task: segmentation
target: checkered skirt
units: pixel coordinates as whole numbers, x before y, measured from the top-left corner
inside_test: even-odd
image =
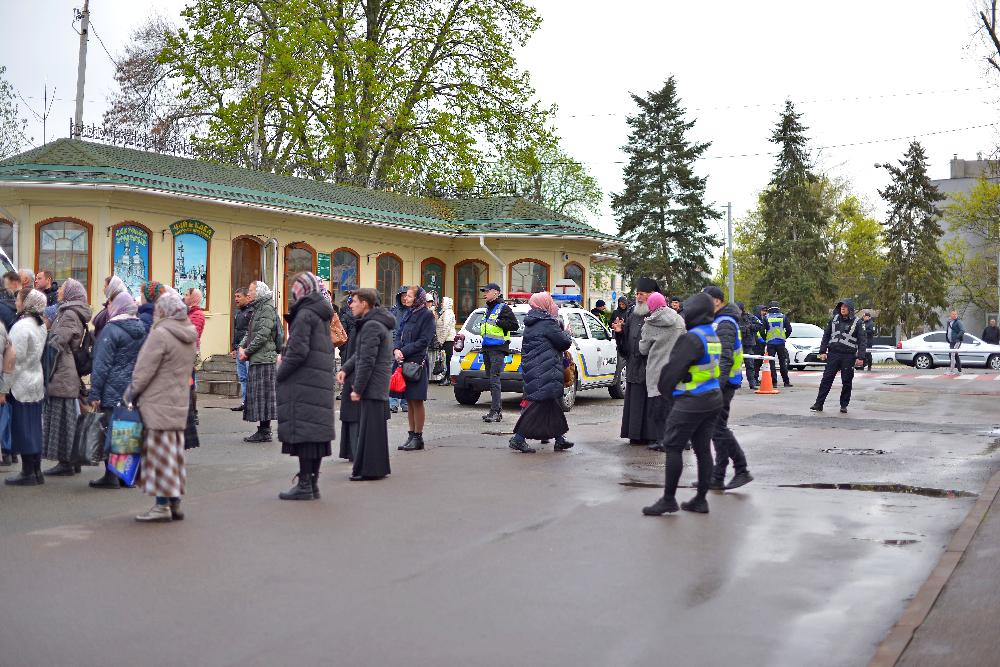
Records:
[[[59,461],[70,461],[70,451],[74,437],[79,409],[78,399],[48,397],[45,401],[42,413],[42,423],[43,457],[48,460]]]
[[[253,364],[248,368],[247,393],[243,419],[249,422],[257,422],[277,419],[276,392],[276,364]]]
[[[184,431],[169,431],[146,429],[139,478],[139,483],[146,494],[159,497],[178,498],[184,494],[186,479],[186,470],[184,450]]]

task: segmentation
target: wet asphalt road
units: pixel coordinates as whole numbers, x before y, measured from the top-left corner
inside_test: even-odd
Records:
[[[274,445],[246,445],[240,440],[248,431],[224,401],[202,402],[202,448],[189,453],[188,520],[170,525],[136,525],[131,517],[151,503],[136,491],[93,491],[85,485],[94,472],[28,489],[0,487],[0,665],[468,665],[864,665],[933,567],[975,498],[933,490],[978,493],[996,467],[998,376],[951,378],[890,367],[857,380],[850,415],[836,414],[836,393],[822,416],[809,413],[819,377],[794,375],[795,388],[776,396],[736,395],[732,421],[757,481],[737,492],[710,495],[711,514],[643,518],[640,508],[656,499],[663,474],[663,456],[617,439],[621,403],[600,390],[584,393],[570,417],[574,450],[518,455],[505,446],[516,412],[516,397],[507,402],[507,422],[486,426],[478,418],[486,409],[457,406],[447,389],[432,389],[424,453],[392,452],[393,475],[382,482],[350,483],[348,464],[331,459],[324,465],[321,502],[280,502],[275,495],[289,486],[297,465]],[[803,484],[858,484],[863,490],[797,488]],[[393,441],[405,437],[405,419],[392,419]],[[681,483],[693,481],[692,459]]]

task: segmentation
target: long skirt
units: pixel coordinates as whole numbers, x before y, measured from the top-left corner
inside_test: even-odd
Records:
[[[550,399],[543,401],[528,402],[527,406],[522,411],[514,427],[514,432],[526,439],[543,440],[565,435],[568,431],[568,425],[560,399]]]
[[[655,419],[658,397],[648,398],[645,385],[640,383],[627,383],[627,387],[622,417],[621,431],[620,436],[629,440],[651,442],[658,441],[663,435],[662,430],[657,433],[657,424]]]
[[[362,399],[360,421],[350,426],[355,427],[353,450],[354,458],[353,475],[358,476],[376,478],[380,478],[390,474],[388,431],[389,409],[387,401]]]
[[[354,462],[355,457],[354,448],[359,421],[341,421],[341,431],[339,454],[339,458]]]
[[[297,457],[312,459],[319,459],[331,456],[332,450],[330,441],[321,441],[317,442],[289,443],[282,443],[282,453]]]
[[[57,461],[69,461],[72,444],[75,432],[77,418],[80,413],[78,398],[62,398],[48,397],[45,402],[42,414],[42,433],[43,447],[42,454],[45,459]]]
[[[185,493],[186,471],[184,449],[184,433],[179,430],[166,431],[146,429],[139,476],[139,483],[146,494],[159,497],[178,498]]]
[[[249,422],[257,422],[277,419],[276,392],[276,364],[256,364],[249,367],[248,375],[247,394],[243,419]]]
[[[11,433],[11,453],[16,454],[40,454],[42,450],[42,429],[43,401],[27,403],[18,401],[11,392],[7,398],[11,413],[10,429]]]
[[[197,395],[195,387],[192,385],[190,392],[189,408],[184,436],[184,450],[200,447],[200,440],[198,435],[196,419],[196,397]]]

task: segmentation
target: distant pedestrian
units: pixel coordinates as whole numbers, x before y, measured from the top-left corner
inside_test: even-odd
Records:
[[[395,303],[390,307],[389,311],[395,319],[396,323],[394,331],[398,332],[400,321],[407,307],[403,305],[403,298],[409,288],[407,285],[402,285],[397,292],[395,299]],[[401,409],[405,414],[408,410],[407,400],[397,397],[390,396],[389,403],[391,413],[396,413]],[[395,370],[396,364],[394,361],[393,366],[393,370]]]
[[[42,418],[45,389],[41,360],[46,342],[46,331],[42,321],[42,313],[47,303],[44,294],[32,288],[22,288],[17,294],[15,301],[18,319],[10,331],[9,343],[3,354],[3,373],[0,377],[0,401],[10,405],[11,453],[20,456],[22,469],[20,473],[5,479],[5,484],[16,486],[32,486],[45,483],[41,469],[42,447]]]
[[[441,311],[436,322],[436,331],[437,339],[444,353],[444,374],[440,382],[440,386],[451,386],[450,371],[453,354],[454,341],[456,336],[456,317],[453,307],[453,300],[449,297],[443,297]]]
[[[862,315],[862,322],[866,337],[866,347],[864,363],[863,367],[870,371],[872,370],[873,362],[872,346],[874,345],[875,333],[875,326],[872,317],[871,312],[866,310]]]
[[[416,364],[421,367],[419,379],[407,378],[405,391],[399,398],[406,398],[409,408],[408,416],[409,428],[408,438],[398,449],[404,451],[424,450],[423,429],[426,417],[425,404],[427,398],[430,370],[428,360],[428,350],[436,334],[434,317],[427,305],[426,292],[420,286],[411,286],[403,297],[407,310],[399,320],[399,327],[394,333],[394,346],[393,355],[397,365]]]
[[[288,339],[277,372],[278,439],[282,444],[282,453],[298,457],[299,467],[296,486],[278,496],[286,500],[308,500],[321,498],[318,483],[322,459],[331,455],[331,442],[335,436],[334,421],[334,350],[330,336],[330,324],[333,314],[332,304],[323,296],[318,278],[309,271],[297,275],[292,287],[292,302],[285,318],[289,327]]]
[[[388,311],[380,306],[376,289],[362,288],[353,293],[351,309],[355,319],[356,343],[351,346],[351,352],[336,379],[344,385],[353,409],[357,408],[357,421],[342,424],[351,442],[354,464],[350,480],[355,481],[381,479],[390,473],[387,426],[390,413],[388,408],[389,386],[393,356],[393,330],[396,320]]]
[[[153,325],[136,361],[131,383],[124,396],[124,402],[137,404],[143,422],[144,441],[138,482],[145,493],[156,498],[156,504],[147,512],[134,518],[140,522],[168,522],[185,518],[180,503],[186,487],[186,467],[184,451],[184,434],[188,419],[189,383],[191,369],[196,352],[197,334],[188,317],[188,308],[176,291],[171,290],[157,297]]]
[[[590,312],[601,321],[605,326],[610,327],[611,319],[611,313],[609,312],[605,301],[599,299],[596,303],[594,308]]]
[[[759,322],[754,314],[746,310],[742,301],[735,304],[741,313],[739,320],[740,335],[744,353],[744,371],[750,390],[756,390],[758,386],[756,375],[756,360],[749,358],[749,355],[757,355],[757,334],[760,328]]]
[[[232,407],[230,411],[241,412],[245,409],[248,366],[246,361],[238,358],[238,350],[247,333],[250,305],[246,287],[240,287],[234,293],[234,303],[236,307],[233,318],[233,333],[231,343],[231,356],[235,361],[237,378],[240,385],[240,406]]]
[[[674,309],[667,307],[666,297],[655,291],[648,298],[646,303],[650,311],[643,324],[639,344],[639,353],[646,358],[645,372],[646,390],[653,407],[651,411],[654,432],[659,434],[656,441],[648,447],[656,451],[663,451],[662,440],[666,422],[673,402],[672,393],[661,394],[657,385],[661,371],[669,360],[670,354],[678,339],[686,333],[685,321]]]
[[[510,306],[505,303],[500,286],[495,283],[489,283],[480,289],[486,301],[486,311],[480,324],[478,332],[482,338],[482,357],[489,382],[491,402],[489,412],[483,416],[483,421],[490,423],[500,422],[502,418],[502,390],[501,375],[505,367],[511,334],[515,333],[521,327]]]
[[[255,281],[248,286],[248,297],[252,303],[253,311],[249,318],[247,335],[238,353],[238,358],[249,362],[247,396],[243,417],[244,421],[258,423],[257,431],[243,440],[250,443],[264,443],[272,441],[271,422],[277,416],[275,380],[275,369],[278,352],[277,330],[279,326],[270,288],[262,281]]]
[[[624,322],[619,322],[615,329],[619,353],[626,357],[626,390],[620,434],[621,438],[627,438],[632,445],[647,445],[659,441],[662,435],[656,431],[657,427],[655,416],[658,403],[649,398],[646,382],[646,358],[641,352],[639,347],[644,323],[649,311],[647,300],[650,295],[659,291],[659,287],[655,280],[648,278],[640,278],[636,283],[636,302],[631,308]]]
[[[957,311],[953,309],[949,314],[949,320],[946,326],[946,339],[952,352],[950,354],[950,360],[949,373],[956,374],[962,374],[962,365],[959,350],[963,342],[965,331],[964,325],[958,315]]]
[[[1000,345],[1000,327],[997,326],[997,321],[995,318],[991,318],[987,327],[983,331],[981,337],[984,343],[995,345]]]
[[[681,297],[677,296],[672,296],[670,299],[670,306],[673,310],[679,314],[682,314],[683,308],[683,303]]]
[[[847,413],[852,393],[854,368],[863,366],[868,339],[862,320],[856,316],[853,302],[846,299],[836,303],[832,317],[824,329],[819,356],[826,364],[815,403],[809,409],[813,411],[821,412],[834,380],[839,372],[841,376],[842,386],[840,400],[840,413]]]
[[[781,312],[780,305],[778,301],[771,301],[768,305],[766,320],[766,333],[765,337],[767,353],[773,359],[769,362],[773,385],[777,386],[777,375],[774,357],[777,361],[784,387],[792,387],[789,377],[788,368],[790,361],[785,342],[792,332],[792,327],[788,317]]]
[[[18,275],[20,279],[20,285],[21,289],[27,288],[30,289],[34,289],[35,275],[30,269],[23,268],[18,271]],[[52,305],[47,302],[46,305]],[[44,292],[42,296],[46,296]],[[46,298],[48,302],[47,296]]]
[[[572,346],[573,340],[560,324],[558,307],[548,291],[532,294],[528,302],[531,309],[524,318],[525,329],[522,340],[522,363],[524,387],[523,409],[514,428],[514,434],[509,442],[509,448],[525,453],[535,453],[535,449],[527,445],[526,439],[543,440],[555,439],[554,451],[570,449],[574,444],[565,438],[569,429],[561,401],[564,389],[564,352]]]

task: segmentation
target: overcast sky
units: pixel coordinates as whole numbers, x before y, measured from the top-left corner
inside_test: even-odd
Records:
[[[975,0],[843,0],[835,4],[794,0],[689,2],[656,0],[619,0],[613,3],[573,0],[535,0],[544,23],[520,56],[521,65],[530,72],[541,100],[559,104],[557,125],[569,154],[588,165],[606,193],[604,212],[592,221],[607,232],[616,229],[606,194],[621,190],[622,146],[628,137],[625,116],[635,110],[629,94],[658,89],[669,75],[675,74],[685,106],[697,121],[693,136],[713,143],[698,167],[708,178],[708,198],[722,205],[731,200],[736,218],[752,207],[773,166],[768,139],[786,96],[803,112],[819,167],[849,180],[880,216],[882,209],[876,190],[885,185],[885,173],[873,164],[900,158],[911,135],[919,135],[928,151],[932,178],[946,178],[952,154],[974,160],[977,151],[992,152],[998,142],[996,103],[1000,96],[997,77],[987,72],[975,34]],[[7,77],[39,114],[44,83],[57,90],[48,125],[48,139],[67,136],[75,91],[78,37],[71,27],[73,6],[82,6],[82,0],[0,0],[0,24],[4,25],[0,62],[8,67]],[[154,9],[176,20],[186,0],[91,0],[92,23],[112,55],[118,56],[133,27]],[[97,39],[90,39],[84,122],[99,122],[113,86],[114,67]],[[25,110],[36,144],[43,138],[41,124]]]

